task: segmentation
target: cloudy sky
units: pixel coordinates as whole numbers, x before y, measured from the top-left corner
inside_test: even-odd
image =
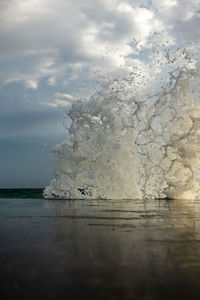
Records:
[[[118,67],[125,68],[132,57],[137,56],[140,47],[147,47],[147,38],[155,32],[160,34],[163,39],[179,44],[189,41],[199,40],[200,30],[200,0],[63,0],[0,0],[0,143],[0,160],[1,164],[0,179],[0,187],[43,187],[47,185],[52,177],[52,172],[56,159],[50,149],[66,136],[66,131],[62,125],[64,115],[70,104],[79,99],[85,99],[94,92],[96,75],[113,71]]]

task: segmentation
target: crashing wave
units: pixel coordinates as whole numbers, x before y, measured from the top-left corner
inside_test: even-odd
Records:
[[[129,66],[127,74],[120,75],[115,78],[102,81],[98,91],[87,101],[78,101],[74,103],[69,111],[68,116],[71,120],[71,125],[68,129],[69,137],[54,148],[54,152],[58,154],[59,158],[54,178],[44,192],[46,198],[82,199],[87,198],[121,199],[146,198],[189,198],[193,199],[200,198],[200,104],[199,93],[200,89],[198,59],[191,54],[194,45],[187,48],[182,47],[175,49],[153,47],[149,60],[144,62],[136,60],[131,72]]]

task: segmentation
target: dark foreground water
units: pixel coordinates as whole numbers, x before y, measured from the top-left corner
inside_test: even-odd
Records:
[[[200,299],[200,202],[188,201],[140,201],[134,200],[130,201],[91,200],[59,201],[36,199],[0,199],[0,299],[53,299],[57,300],[84,299],[146,299],[156,300],[171,299]]]

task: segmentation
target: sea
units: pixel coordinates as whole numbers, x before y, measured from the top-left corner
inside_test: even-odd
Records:
[[[0,209],[0,299],[60,299],[105,299],[113,300],[140,299],[144,300],[199,299],[200,291],[200,202],[196,200],[171,200],[161,199],[143,200],[139,199],[119,200],[115,199],[51,200],[42,198],[42,189],[25,189],[23,190],[1,190]]]

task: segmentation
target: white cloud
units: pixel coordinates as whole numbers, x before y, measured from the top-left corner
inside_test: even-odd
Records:
[[[54,103],[58,106],[60,106],[65,107],[71,105],[71,102],[61,99],[56,99]]]
[[[50,86],[54,86],[56,83],[56,78],[52,76],[53,77],[49,77],[48,80],[48,85]]]
[[[50,101],[40,101],[38,102],[41,106],[42,105],[53,107],[65,107],[70,106],[73,102],[74,101],[78,99],[73,96],[73,95],[66,93],[65,93],[58,92],[54,93],[54,100]]]
[[[37,80],[30,79],[26,81],[26,87],[33,89],[37,89],[38,88],[38,84]]]
[[[53,107],[66,107],[71,105],[71,102],[61,99],[55,99],[55,100],[51,102],[41,101],[38,102],[39,104],[48,106]]]
[[[38,104],[46,106],[55,107],[57,107],[57,105],[53,102],[39,101],[38,100]]]
[[[57,93],[54,94],[55,96],[63,99],[68,99],[73,100],[74,98],[74,96],[70,94],[57,92]]]
[[[74,82],[89,80],[93,77],[93,72],[98,69],[103,72],[109,71],[118,66],[125,67],[130,60],[130,56],[139,50],[133,48],[133,38],[141,42],[137,45],[146,45],[148,36],[152,32],[162,32],[163,40],[170,39],[181,41],[194,40],[199,38],[199,0],[154,0],[150,1],[128,0],[99,0],[87,1],[77,0],[73,1],[55,0],[12,0],[0,3],[0,62],[4,62],[6,69],[6,63],[13,66],[5,70],[1,69],[0,74],[4,83],[24,81],[26,86],[32,89],[37,89],[40,80],[45,78],[47,87],[52,88],[67,82],[69,86]]]
[[[131,13],[133,10],[132,6],[127,3],[123,2],[121,3],[119,3],[118,7],[117,5],[117,10],[120,12],[126,12]]]

